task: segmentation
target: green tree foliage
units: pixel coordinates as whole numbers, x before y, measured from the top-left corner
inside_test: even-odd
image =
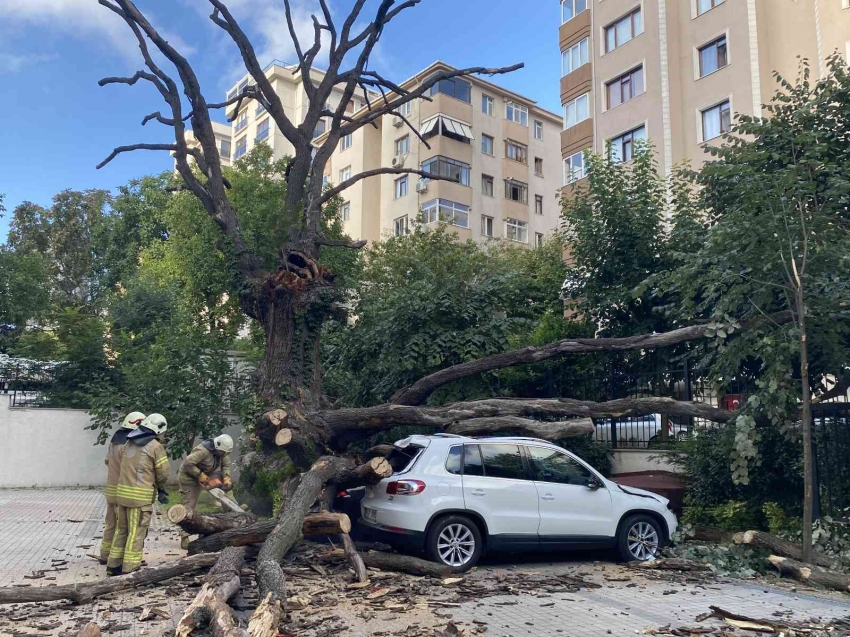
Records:
[[[19,253],[4,246],[0,246],[0,353],[8,353],[14,342],[24,331],[28,322],[44,314],[48,310],[49,298],[47,287],[47,271],[43,260],[38,253]]]
[[[328,362],[327,390],[350,405],[367,405],[384,401],[397,389],[433,371],[508,349],[520,340],[526,340],[546,319],[552,324],[557,315],[563,323],[563,306],[557,294],[565,274],[559,240],[550,241],[536,251],[499,245],[482,247],[472,241],[460,241],[454,233],[442,227],[426,231],[417,226],[412,233],[377,243],[364,255],[362,278],[356,288],[353,325],[330,329],[326,339],[325,357]],[[431,398],[436,401],[492,394],[496,389],[491,376],[446,387]]]

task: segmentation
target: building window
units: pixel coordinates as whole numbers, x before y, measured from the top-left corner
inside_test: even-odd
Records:
[[[697,15],[701,15],[723,3],[726,0],[697,0]],[[845,0],[845,4],[846,2],[849,0]]]
[[[512,102],[507,102],[506,107],[506,119],[516,122],[524,126],[528,126],[528,107]]]
[[[543,177],[543,159],[535,156],[534,163],[534,167],[535,175],[539,177]]]
[[[566,130],[589,118],[589,93],[580,96],[564,105],[564,124]]]
[[[489,175],[482,175],[482,192],[485,196],[494,197],[494,178]]]
[[[562,76],[566,76],[576,70],[581,66],[588,63],[588,38],[585,38],[562,53]]]
[[[437,135],[441,135],[466,144],[470,144],[475,139],[472,129],[469,125],[445,115],[440,114],[426,120],[422,125],[420,129],[420,134],[423,139],[429,139]]]
[[[406,102],[399,107],[398,112],[399,113],[404,116],[410,116],[412,113],[412,100],[407,102]]]
[[[348,134],[343,137],[340,141],[340,150],[343,151],[351,147],[352,145],[352,134]]]
[[[586,176],[586,171],[583,151],[572,155],[564,159],[564,185],[568,185],[573,183]]]
[[[630,100],[639,95],[645,92],[643,67],[639,67],[629,72],[624,74],[606,85],[607,99],[608,103],[607,108],[610,109]]]
[[[520,203],[527,205],[528,203],[528,184],[512,179],[505,179],[505,198]]]
[[[408,216],[404,216],[394,219],[394,236],[398,237],[408,234]]]
[[[224,159],[230,159],[231,151],[231,144],[230,140],[221,140],[220,145],[220,156]]]
[[[260,122],[257,126],[257,134],[255,140],[257,142],[263,141],[269,137],[269,117]]]
[[[408,187],[408,176],[407,175],[395,180],[394,197],[395,199],[399,199],[408,195],[409,188]]]
[[[507,239],[518,242],[524,243],[528,243],[528,226],[527,222],[508,218],[506,221],[506,230],[505,235]]]
[[[543,141],[543,123],[538,120],[534,120],[534,133],[535,139]]]
[[[699,49],[699,76],[704,77],[728,65],[727,42],[725,35],[724,36]]]
[[[731,128],[731,113],[729,99],[719,104],[701,112],[702,128],[702,140],[707,141],[721,135],[729,132]]]
[[[482,135],[482,153],[490,155],[494,155],[494,138],[490,136],[486,135]]]
[[[482,112],[490,116],[494,116],[495,112],[494,99],[490,96],[482,93]]]
[[[324,119],[320,119],[317,123],[313,133],[313,137],[314,139],[322,135],[326,132],[326,123]]]
[[[339,182],[340,184],[350,179],[351,177],[351,167],[349,166],[340,170],[339,177]]]
[[[233,131],[237,133],[247,127],[248,121],[248,116],[246,110],[238,115],[236,122],[235,131]]]
[[[505,144],[506,146],[506,157],[513,160],[524,164],[528,164],[528,151],[527,146],[511,140],[506,140]]]
[[[542,195],[535,195],[535,214],[539,215],[543,215],[543,209],[544,199]]]
[[[587,0],[561,0],[562,12],[562,23],[565,23],[587,8]]]
[[[538,248],[542,248],[544,245],[544,235],[541,233],[536,232],[535,235],[535,247]]]
[[[646,130],[644,125],[609,141],[610,146],[609,155],[612,162],[626,162],[632,160],[634,156],[634,141],[646,141]]]
[[[330,182],[330,175],[327,174],[323,174],[322,179],[322,184],[323,188],[328,186]]]
[[[440,93],[450,96],[467,103],[471,103],[471,84],[463,79],[458,78],[442,79],[430,88],[430,96]]]
[[[470,186],[470,165],[442,156],[437,156],[423,162],[421,166],[421,170],[437,176],[444,177],[466,186]]]
[[[605,32],[606,52],[609,52],[623,45],[635,37],[643,33],[643,28],[642,13],[640,7],[609,26],[605,28]]]
[[[481,228],[481,232],[482,236],[489,237],[493,237],[494,221],[493,217],[486,216],[482,215],[481,222],[482,220]]]
[[[243,136],[243,137],[237,140],[235,150],[234,159],[238,159],[246,154],[247,150],[247,136]]]
[[[439,221],[443,223],[448,223],[460,227],[468,228],[469,207],[458,203],[443,199],[435,199],[423,204],[422,208],[423,216],[425,223],[433,223]]]
[[[255,116],[259,116],[266,111],[265,107],[262,103],[258,103],[258,105],[255,111]]]
[[[395,141],[395,156],[403,156],[409,154],[410,137],[407,135]]]
[[[350,215],[351,207],[350,202],[343,202],[341,209],[341,217],[343,221],[350,221]]]

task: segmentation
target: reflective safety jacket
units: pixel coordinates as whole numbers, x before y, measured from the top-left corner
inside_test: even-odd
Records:
[[[222,479],[231,477],[230,454],[226,452],[221,458],[216,454],[214,445],[212,440],[206,440],[195,447],[184,460],[180,467],[178,477],[183,480],[196,480],[202,472],[210,476],[220,472]]]
[[[135,438],[131,435],[125,447],[123,457],[121,461],[119,479],[116,489],[116,503],[125,507],[139,507],[151,505],[157,497],[157,488],[165,488],[169,475],[169,463],[163,445],[154,438],[147,436]]]
[[[130,430],[122,428],[115,432],[111,440],[105,461],[107,468],[107,480],[105,494],[107,503],[112,504],[117,504],[117,488],[120,475],[121,461],[124,454],[125,447]]]

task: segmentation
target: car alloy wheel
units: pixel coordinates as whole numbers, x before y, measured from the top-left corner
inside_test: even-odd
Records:
[[[453,567],[463,566],[472,559],[475,549],[475,539],[470,529],[462,524],[455,523],[447,526],[440,533],[437,540],[437,550],[442,561],[446,564]]]
[[[638,561],[647,561],[655,558],[659,547],[659,538],[657,530],[650,524],[645,521],[637,521],[631,527],[628,532],[627,539],[627,544],[629,552],[634,559]]]

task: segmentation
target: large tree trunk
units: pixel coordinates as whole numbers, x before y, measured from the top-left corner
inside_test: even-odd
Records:
[[[209,626],[213,637],[247,637],[247,632],[239,627],[227,602],[239,591],[241,584],[240,575],[245,559],[245,548],[229,548],[224,550],[207,576],[202,587],[191,604],[186,609],[177,626],[175,637],[189,637],[195,631]]]
[[[67,599],[78,604],[88,603],[98,597],[114,592],[160,582],[177,576],[211,567],[216,561],[218,556],[214,554],[200,554],[153,567],[144,568],[127,575],[112,577],[97,581],[56,586],[36,587],[10,587],[0,588],[0,604],[54,601]]]
[[[801,413],[803,440],[804,490],[804,504],[802,538],[802,554],[803,562],[812,563],[813,548],[812,535],[813,531],[814,489],[814,466],[812,444],[812,425],[811,394],[809,382],[809,371],[808,348],[806,326],[806,305],[804,299],[802,287],[797,288],[797,308],[800,333],[801,385],[801,392],[802,404]]]
[[[176,504],[169,509],[167,516],[171,522],[179,526],[190,535],[209,535],[222,532],[226,530],[248,526],[256,522],[254,517],[245,513],[240,514],[233,512],[222,514],[202,514],[196,511],[188,509],[182,505]]]
[[[850,594],[850,576],[840,573],[827,570],[817,566],[800,562],[790,558],[772,555],[767,560],[784,575],[788,575],[801,582],[809,584],[818,584],[827,588],[844,592]]]
[[[740,533],[737,533],[732,536],[732,541],[738,544],[744,544],[769,549],[775,554],[797,560],[802,559],[802,549],[800,544],[785,540],[765,532],[752,530]],[[820,566],[830,568],[836,563],[834,559],[818,552],[813,552],[811,562]]]
[[[263,399],[272,403],[281,400],[286,393],[293,397],[299,370],[293,369],[293,343],[295,335],[295,309],[291,295],[279,288],[280,281],[275,281],[276,278],[286,276],[287,272],[280,272],[265,284],[265,288],[260,294],[259,305],[259,317],[265,336],[265,351],[257,370],[259,394]]]

